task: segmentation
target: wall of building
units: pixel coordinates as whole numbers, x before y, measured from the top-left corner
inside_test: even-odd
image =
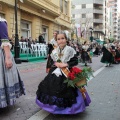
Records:
[[[45,28],[47,31],[47,35],[45,34],[48,40],[45,42],[48,42],[53,36],[53,31],[56,30],[70,30],[71,23],[70,16],[70,9],[71,1],[69,0],[68,3],[68,14],[60,13],[60,9],[59,4],[60,6],[60,0],[25,0],[24,3],[18,2],[18,30],[19,38],[21,37],[24,32],[24,27],[26,26],[23,26],[25,22],[25,25],[29,25],[29,29],[28,32],[29,36],[27,37],[31,37],[34,39],[38,38],[39,35],[44,32]],[[8,24],[8,28],[9,36],[15,35],[15,19],[14,0],[10,0],[8,3],[8,0],[1,0],[0,3],[0,4],[2,7],[2,9],[0,9],[0,15],[3,15],[5,19],[6,19]],[[25,30],[27,30],[26,28]]]
[[[73,1],[73,5],[75,5],[75,7],[72,11],[72,17],[74,18],[72,18],[75,23],[80,24],[81,28],[81,30],[87,29],[86,30],[85,35],[86,33],[85,38],[86,36],[88,40],[89,39],[91,35],[90,32],[89,28],[92,27],[93,29],[93,34],[94,38],[98,38],[99,40],[99,38],[103,40],[104,38],[105,29],[105,25],[104,20],[105,20],[103,16],[105,15],[104,12],[106,10],[102,9],[106,6],[104,6],[104,1],[106,0],[83,0],[85,1],[81,0],[73,0],[72,3]],[[84,16],[86,17],[83,17]]]
[[[110,20],[111,32],[110,38],[111,37],[115,39],[113,40],[117,40],[118,38],[118,2],[117,4],[118,0],[108,0],[108,6],[110,9],[110,18],[109,16]]]

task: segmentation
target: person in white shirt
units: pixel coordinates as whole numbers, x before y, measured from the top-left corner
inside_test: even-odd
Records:
[[[87,66],[87,62],[91,61],[90,60],[90,57],[88,53],[88,50],[89,46],[88,46],[86,41],[85,41],[83,46],[82,47],[81,60],[82,58],[83,64],[84,62],[86,67]]]

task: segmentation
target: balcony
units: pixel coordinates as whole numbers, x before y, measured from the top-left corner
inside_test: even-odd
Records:
[[[62,14],[61,13],[60,18],[63,19],[65,21],[69,21],[70,23],[70,17],[66,16],[68,15]]]
[[[115,11],[117,11],[117,7],[114,6],[113,9]]]
[[[99,4],[103,5],[103,0],[93,0],[94,5],[95,4]]]
[[[113,23],[113,25],[114,27],[118,27],[118,24],[117,23]]]
[[[117,3],[115,3],[114,6],[117,7]]]
[[[94,25],[94,31],[100,31],[98,32],[103,31],[103,27],[98,27],[100,26],[95,27]]]
[[[96,23],[103,23],[103,19],[93,19],[93,22]]]
[[[118,32],[118,29],[115,29],[113,30],[114,34]]]
[[[98,9],[94,8],[93,13],[98,13],[96,14],[100,13],[98,14],[103,14],[103,10],[102,9]]]
[[[51,21],[53,21],[55,18],[60,16],[60,14],[59,1],[58,4],[56,0],[54,4],[53,1],[54,0],[23,0],[23,3],[19,2],[18,4],[18,8],[23,11],[25,11],[35,15],[40,16],[43,18],[47,19]],[[10,6],[14,6],[15,2],[14,0],[10,0],[10,2],[7,1],[9,0],[0,0],[1,2],[9,5]]]
[[[117,14],[118,13],[115,9],[114,13]]]
[[[115,20],[112,22],[117,24],[118,22],[119,21]]]
[[[119,28],[115,26],[114,25],[114,29],[118,30],[117,29]]]
[[[120,26],[119,24],[117,28],[120,30]]]
[[[118,36],[118,34],[116,33],[114,33],[114,36]]]
[[[28,5],[32,6],[37,9],[39,10],[43,10],[42,9],[46,11],[46,14],[56,17],[59,17],[60,15],[59,5],[55,4],[49,0],[27,0],[23,3],[29,4]]]
[[[109,0],[109,2],[114,2],[114,0]]]

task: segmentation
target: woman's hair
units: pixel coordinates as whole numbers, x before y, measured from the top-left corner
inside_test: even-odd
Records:
[[[84,43],[84,46],[87,42],[86,40]]]
[[[64,31],[60,31],[62,32],[57,33],[55,37],[56,42],[57,41],[57,37],[59,34],[63,34],[67,42],[68,39],[66,33]]]
[[[56,32],[58,34],[60,32],[56,30],[53,32]]]

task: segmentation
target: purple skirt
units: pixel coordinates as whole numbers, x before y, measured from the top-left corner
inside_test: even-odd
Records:
[[[86,99],[83,99],[81,92],[78,90],[78,95],[76,99],[77,99],[77,103],[72,105],[72,107],[62,108],[60,108],[55,105],[44,104],[42,103],[37,99],[36,100],[36,104],[41,108],[44,110],[45,110],[53,114],[76,114],[84,111],[86,106],[90,106],[89,105],[91,101],[89,96],[87,92],[85,93],[86,97]]]

